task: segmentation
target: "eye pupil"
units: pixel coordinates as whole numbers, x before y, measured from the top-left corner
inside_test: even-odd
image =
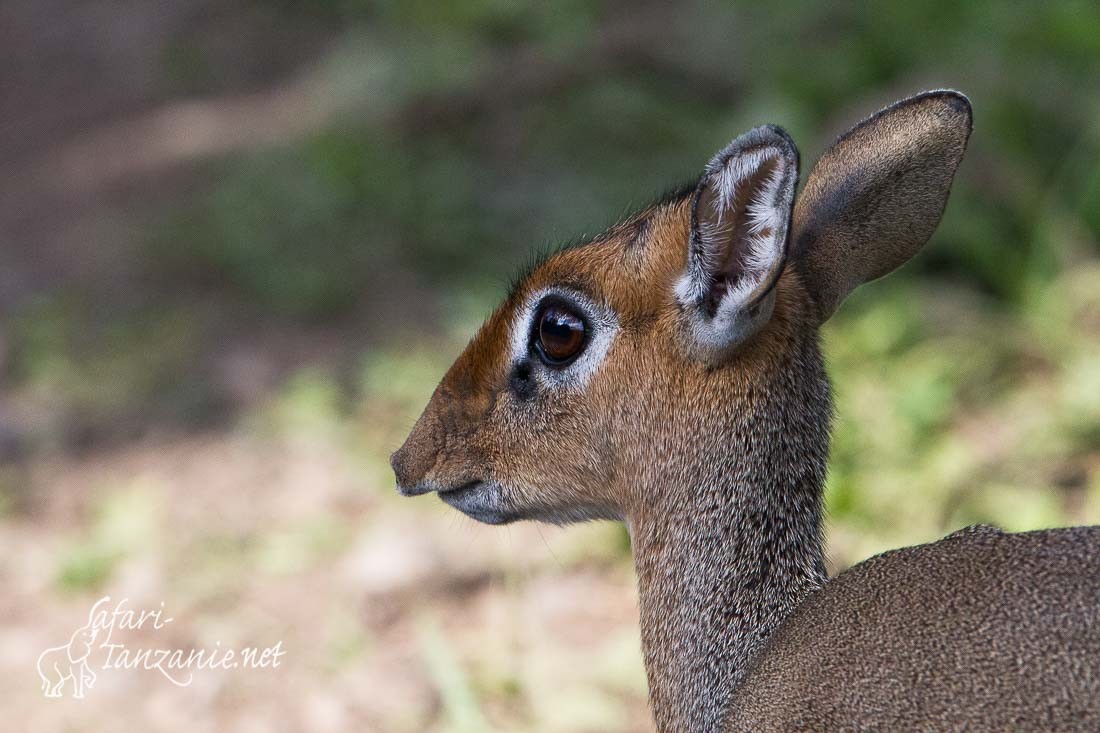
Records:
[[[540,317],[538,329],[538,347],[545,359],[554,364],[559,365],[574,358],[580,353],[585,341],[585,325],[581,318],[563,307],[553,305],[546,308]]]

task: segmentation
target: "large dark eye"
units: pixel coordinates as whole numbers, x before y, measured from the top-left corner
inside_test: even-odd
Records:
[[[550,304],[543,308],[538,319],[534,342],[537,351],[544,361],[553,366],[564,366],[576,358],[582,351],[586,341],[586,330],[584,320],[566,306],[559,304]]]

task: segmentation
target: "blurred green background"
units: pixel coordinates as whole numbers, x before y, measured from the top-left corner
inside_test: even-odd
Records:
[[[835,135],[884,104],[926,88],[953,87],[971,96],[976,126],[942,225],[923,254],[901,272],[857,292],[826,329],[839,415],[828,493],[831,565],[837,570],[885,548],[934,539],[965,524],[988,521],[1012,530],[1100,521],[1100,11],[1096,2],[720,3],[298,0],[85,3],[9,0],[0,10],[0,430],[0,658],[8,684],[4,705],[14,728],[109,731],[123,715],[153,730],[648,731],[627,537],[617,526],[480,528],[429,499],[399,501],[386,464],[446,367],[533,251],[602,229],[698,172],[712,154],[740,132],[767,121],[783,125],[801,146],[804,172]],[[39,650],[65,640],[94,600],[104,594],[167,606],[178,618],[175,645],[285,643],[287,664],[279,671],[209,674],[189,689],[173,688],[153,672],[110,671],[84,701],[42,701],[33,665]]]

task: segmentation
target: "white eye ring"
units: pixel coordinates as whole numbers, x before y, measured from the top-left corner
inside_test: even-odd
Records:
[[[546,288],[531,294],[516,314],[511,332],[511,362],[513,366],[526,359],[531,361],[535,367],[532,371],[541,387],[559,389],[583,389],[604,359],[619,329],[618,319],[610,307],[595,302],[581,293],[563,288]],[[577,317],[584,325],[584,340],[576,355],[560,364],[549,363],[542,358],[531,359],[534,342],[538,335],[539,323],[535,320],[542,316],[548,304],[559,304]]]

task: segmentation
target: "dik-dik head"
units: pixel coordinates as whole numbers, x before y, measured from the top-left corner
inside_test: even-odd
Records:
[[[817,330],[854,287],[892,271],[916,254],[937,225],[972,126],[969,102],[959,93],[943,91],[919,95],[886,108],[848,131],[820,158],[797,197],[799,154],[785,131],[761,126],[741,136],[713,157],[692,189],[660,202],[590,242],[555,253],[522,278],[448,371],[403,446],[391,457],[400,491],[407,496],[436,491],[445,502],[482,522],[501,523],[527,518],[559,522],[598,518],[627,518],[668,505],[670,496],[715,474],[745,472],[748,458],[772,445],[791,445],[792,459],[812,448],[820,464],[828,442],[829,396],[817,346]]]

